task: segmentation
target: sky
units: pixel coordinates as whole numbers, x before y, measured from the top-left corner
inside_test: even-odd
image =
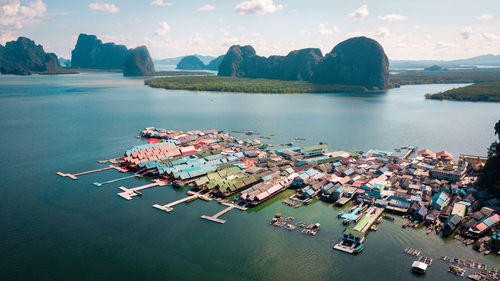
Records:
[[[430,59],[445,60],[465,58],[486,54],[500,54],[500,0],[421,0],[415,1],[387,0],[225,0],[87,0],[0,0],[0,44],[13,40],[20,36],[25,36],[44,46],[45,51],[55,52],[58,56],[69,58],[80,33],[95,34],[104,42],[113,42],[126,45],[130,48],[142,45],[147,46],[153,58],[159,59],[194,54],[218,56],[225,53],[231,45],[252,45],[259,55],[284,55],[292,50],[311,47],[319,48],[326,54],[337,44],[351,37],[366,36],[377,40],[383,47],[389,58],[395,60],[417,60]]]

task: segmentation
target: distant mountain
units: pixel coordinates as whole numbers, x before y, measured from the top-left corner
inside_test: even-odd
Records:
[[[197,56],[193,55],[191,56],[187,56],[182,58],[178,64],[177,63],[176,69],[189,70],[210,70],[217,71],[221,62],[223,61],[224,55],[222,55],[212,60],[207,64],[206,64],[200,59]]]
[[[20,37],[15,41],[7,42],[5,46],[0,45],[0,72],[3,74],[28,75],[39,72],[46,72],[55,73],[59,72],[61,68],[56,55],[53,53],[46,53],[44,50],[42,45],[38,45],[31,39],[24,37]]]
[[[193,55],[194,56],[187,56],[181,59],[182,60],[178,63],[176,68],[178,69],[189,70],[201,70],[205,69],[206,66],[205,65],[199,58]]]
[[[64,67],[71,67],[71,60],[65,59],[66,58],[59,57],[58,60],[61,66]]]
[[[155,64],[159,64],[176,65],[185,57],[188,57],[186,56],[181,56],[179,57],[171,58],[159,59],[155,59],[153,60]],[[215,59],[217,57],[210,56],[206,56],[195,54],[191,56],[194,56],[201,60],[204,64],[209,64],[210,62],[211,61]]]
[[[424,68],[429,67],[433,65],[438,65],[442,67],[448,68],[474,66],[496,66],[500,67],[500,55],[495,55],[490,54],[486,55],[483,55],[466,59],[452,60],[447,61],[443,60],[390,60],[390,69],[405,68]]]
[[[266,57],[258,56],[252,46],[241,46],[237,45],[230,47],[219,67],[218,75],[251,78],[260,78],[296,81],[306,81],[321,84],[330,84],[363,86],[368,89],[388,89],[388,59],[381,45],[375,40],[365,37],[355,37],[344,41],[335,46],[330,53],[323,56],[320,49],[311,48],[292,51],[286,56],[274,56]]]
[[[208,63],[207,68],[209,70],[217,71],[218,69],[220,64],[224,58],[224,55],[222,55],[212,60]]]

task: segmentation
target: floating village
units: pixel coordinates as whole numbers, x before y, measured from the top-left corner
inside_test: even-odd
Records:
[[[427,149],[403,146],[390,151],[373,150],[353,152],[339,151],[329,152],[327,143],[307,147],[295,146],[293,142],[284,143],[277,150],[270,144],[261,143],[261,139],[269,140],[272,136],[262,136],[254,132],[233,132],[242,135],[239,139],[227,132],[214,130],[202,131],[198,130],[186,132],[151,127],[143,129],[138,137],[148,141],[124,152],[122,157],[97,161],[107,167],[79,173],[56,172],[60,176],[77,180],[79,176],[114,169],[128,175],[110,181],[93,183],[98,186],[132,177],[152,177],[151,183],[136,187],[119,187],[120,192],[116,194],[127,201],[142,196],[147,189],[165,186],[176,188],[187,188],[185,198],[172,202],[159,202],[152,207],[170,214],[176,205],[195,200],[216,201],[225,207],[214,215],[201,215],[202,219],[222,224],[226,222],[221,216],[234,209],[244,211],[266,201],[287,189],[295,190],[294,194],[283,200],[283,204],[296,208],[321,200],[342,207],[340,212],[332,212],[332,219],[346,226],[339,241],[332,241],[332,249],[352,254],[360,253],[369,244],[365,239],[368,231],[376,231],[383,220],[393,221],[397,215],[406,219],[403,228],[425,228],[427,233],[454,238],[484,254],[500,254],[500,201],[476,186],[477,172],[486,162],[486,158],[472,155],[460,155],[456,157],[445,150],[435,153]],[[442,256],[438,260],[449,263],[449,272],[459,276],[466,276],[474,280],[500,280],[500,270],[474,261]],[[293,222],[295,218],[277,214],[269,221],[272,226],[293,231],[298,228],[303,234],[315,236],[320,230],[320,223]],[[419,249],[405,248],[404,252],[416,257],[411,267],[414,272],[425,273],[433,261],[432,257],[423,256]],[[296,138],[295,142],[302,142],[304,138]]]

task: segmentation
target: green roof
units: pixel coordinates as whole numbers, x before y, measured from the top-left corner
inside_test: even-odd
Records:
[[[343,234],[346,235],[351,235],[355,237],[360,238],[364,237],[364,234],[359,231],[355,230],[351,228],[347,229],[346,229]]]
[[[324,149],[328,149],[328,146],[326,144],[322,144],[322,145],[311,146],[302,148],[302,151],[311,151]]]
[[[361,232],[363,228],[367,225],[370,219],[370,217],[368,216],[363,216],[359,222],[357,223],[353,229],[354,230]]]

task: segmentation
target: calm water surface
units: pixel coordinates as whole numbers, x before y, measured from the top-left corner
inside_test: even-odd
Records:
[[[447,265],[437,259],[441,255],[470,258],[499,267],[500,259],[479,254],[453,240],[443,240],[422,230],[401,229],[401,221],[381,223],[378,231],[368,234],[365,252],[354,257],[330,249],[340,238],[343,227],[336,217],[338,209],[319,201],[296,210],[281,203],[288,191],[257,208],[242,212],[234,210],[224,215],[228,223],[221,225],[199,219],[202,214],[213,214],[222,209],[218,203],[199,201],[177,206],[170,215],[151,208],[154,203],[164,204],[185,196],[185,191],[175,191],[169,187],[158,187],[144,192],[144,198],[126,201],[116,196],[119,186],[133,187],[144,184],[144,180],[130,179],[97,187],[92,182],[114,179],[124,175],[112,170],[80,177],[78,182],[56,176],[56,171],[77,172],[100,167],[96,160],[121,155],[127,148],[143,142],[133,137],[145,126],[156,126],[180,130],[201,129],[252,130],[265,135],[276,134],[271,142],[278,144],[299,137],[307,138],[305,144],[328,143],[331,149],[357,150],[373,148],[389,150],[408,144],[437,151],[446,149],[455,154],[462,153],[484,155],[489,144],[494,140],[493,125],[500,117],[500,104],[424,100],[423,94],[441,91],[461,85],[427,85],[409,86],[375,94],[267,95],[200,93],[154,89],[143,86],[142,79],[127,79],[112,73],[84,73],[79,75],[26,77],[0,76],[0,156],[4,163],[0,167],[0,280],[341,280],[400,280],[423,279],[410,273],[413,258],[403,253],[405,247],[415,247],[436,259],[423,280],[460,280],[447,272]],[[321,231],[314,237],[271,227],[267,223],[276,212],[295,216],[297,220],[321,223]]]

